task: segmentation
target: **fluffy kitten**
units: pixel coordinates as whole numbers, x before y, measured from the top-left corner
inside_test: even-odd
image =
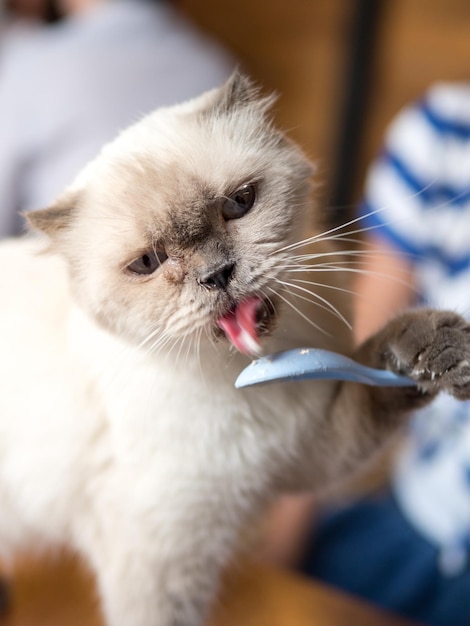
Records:
[[[42,237],[8,242],[0,245],[0,381],[0,548],[5,556],[22,545],[72,544],[88,561],[96,573],[106,619],[109,626],[200,626],[216,591],[219,574],[235,547],[239,530],[276,493],[284,489],[323,486],[349,472],[402,424],[405,414],[443,388],[461,397],[470,398],[469,327],[458,315],[428,311],[411,312],[395,320],[359,350],[356,357],[368,364],[412,373],[422,390],[367,388],[358,384],[321,381],[236,390],[233,382],[252,354],[308,345],[351,353],[349,332],[322,298],[327,297],[339,311],[346,311],[345,292],[329,288],[316,300],[302,289],[311,289],[312,268],[289,247],[300,239],[311,212],[309,178],[313,169],[300,150],[273,128],[267,113],[271,100],[260,97],[246,78],[237,74],[223,87],[182,105],[156,111],[123,133],[89,164],[53,207],[30,215],[32,225],[47,235],[47,251]],[[326,244],[317,239],[309,263],[323,263]]]

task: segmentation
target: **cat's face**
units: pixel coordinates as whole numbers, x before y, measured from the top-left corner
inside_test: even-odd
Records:
[[[267,115],[268,101],[260,98],[247,79],[237,74],[223,87],[183,105],[157,111],[123,133],[90,163],[54,207],[31,214],[32,226],[45,231],[69,263],[73,286],[82,305],[105,327],[133,340],[172,345],[178,338],[199,335],[229,339],[241,352],[254,353],[258,350],[260,337],[274,326],[279,307],[274,278],[281,271],[276,251],[298,239],[309,205],[309,178],[313,169],[301,152],[272,127]]]

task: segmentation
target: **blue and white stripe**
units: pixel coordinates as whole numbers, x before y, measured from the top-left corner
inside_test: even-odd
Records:
[[[438,84],[427,93],[423,100],[401,112],[389,128],[383,152],[371,168],[366,185],[366,195],[361,209],[365,226],[371,226],[374,235],[385,239],[398,250],[406,254],[414,265],[417,284],[423,302],[429,305],[455,310],[470,318],[470,84]],[[467,564],[470,545],[470,403],[459,403],[449,396],[441,395],[434,404],[417,415],[407,446],[397,467],[394,483],[397,497],[409,519],[430,540],[441,548],[441,567],[450,574],[454,574]]]

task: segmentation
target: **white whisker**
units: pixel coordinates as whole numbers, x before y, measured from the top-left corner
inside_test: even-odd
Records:
[[[321,273],[335,273],[335,272],[374,276],[383,279],[391,281],[395,283],[403,285],[412,290],[417,294],[419,294],[419,292],[414,284],[383,272],[374,271],[356,267],[349,267],[339,266],[332,264],[324,264],[318,266],[287,270],[291,273],[312,273],[316,272]]]
[[[353,290],[338,286],[327,283],[322,283],[295,278],[290,279],[295,283],[307,284],[316,287],[324,288],[333,290],[338,291],[352,295],[356,295],[356,292]]]
[[[278,280],[277,282],[282,285],[287,287],[294,288],[305,293],[309,294],[313,299],[303,297],[290,291],[291,295],[294,297],[299,297],[328,311],[333,314],[339,319],[350,329],[352,329],[351,325],[341,312],[330,302],[325,298],[314,292],[294,283]],[[323,305],[323,306],[318,302],[315,300],[319,300]]]
[[[331,235],[338,232],[341,236],[341,231],[360,222],[384,211],[389,207],[384,206],[354,218],[342,224],[332,227],[325,231],[313,235],[301,241],[293,243],[278,249],[277,253],[307,245],[316,242],[329,240]],[[381,228],[381,224],[377,224],[358,229],[353,230],[342,233],[348,236],[362,233]],[[417,192],[409,196],[410,199],[417,197],[433,185],[435,181],[431,181],[430,183]]]
[[[291,302],[281,294],[277,292],[272,288],[268,287],[269,290],[282,300],[289,306],[301,317],[317,330],[324,334],[329,335],[329,333],[323,329],[309,318],[301,311]]]

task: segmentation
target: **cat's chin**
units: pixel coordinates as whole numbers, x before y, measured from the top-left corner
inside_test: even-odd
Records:
[[[262,351],[261,341],[262,337],[268,334],[274,325],[276,315],[276,311],[272,300],[262,298],[258,296],[251,296],[236,304],[226,313],[217,320],[217,326],[220,332],[238,351],[249,356],[259,356]]]

